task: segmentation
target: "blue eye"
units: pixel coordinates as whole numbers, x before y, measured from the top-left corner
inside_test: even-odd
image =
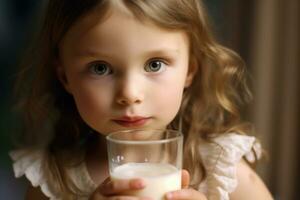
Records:
[[[153,72],[155,73],[161,71],[163,67],[164,68],[165,67],[165,63],[161,61],[157,60],[156,60],[149,62],[145,67],[145,71],[149,72]]]
[[[95,64],[91,64],[90,67],[90,71],[95,74],[98,75],[102,76],[111,74],[112,73],[112,69],[107,65],[109,64],[103,63],[93,63]]]

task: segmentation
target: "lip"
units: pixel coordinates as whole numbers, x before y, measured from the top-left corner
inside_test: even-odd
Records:
[[[133,116],[132,117],[126,116],[123,117],[111,120],[118,124],[125,127],[137,127],[145,125],[150,119],[150,117]]]

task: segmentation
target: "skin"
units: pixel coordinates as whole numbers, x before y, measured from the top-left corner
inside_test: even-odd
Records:
[[[230,195],[230,199],[233,200],[238,200],[242,199],[249,200],[253,199],[264,200],[272,200],[273,198],[266,186],[261,179],[255,172],[243,159],[242,161],[237,164],[237,175],[238,185],[235,191],[233,191]]]
[[[237,176],[239,183],[235,191],[230,194],[230,200],[254,200],[272,200],[273,198],[268,190],[264,184],[254,171],[243,161],[237,164]],[[104,183],[100,185],[98,189],[94,192],[90,199],[90,200],[105,199],[113,199],[116,197],[111,197],[101,196],[104,194],[108,195],[115,192],[119,192],[128,190],[132,189],[136,189],[140,187],[139,184],[143,181],[139,180],[130,180],[125,182],[119,183],[114,184],[107,179]],[[199,193],[192,189],[188,189],[190,178],[189,174],[186,170],[182,170],[182,190],[172,192],[172,197],[170,198],[166,195],[167,199],[175,199],[179,200],[190,199],[205,200],[207,199],[203,194]],[[39,188],[34,188],[31,186],[28,190],[27,195],[25,199],[32,200],[45,200],[47,199],[40,190]],[[138,198],[126,197],[122,197],[122,199],[136,199]],[[251,185],[251,187],[248,186]]]
[[[66,35],[61,45],[59,75],[62,82],[68,92],[73,95],[79,112],[84,121],[95,130],[103,135],[119,130],[129,129],[112,121],[125,116],[140,116],[149,118],[146,124],[141,127],[132,128],[147,128],[160,129],[166,127],[176,115],[180,107],[184,88],[188,86],[192,77],[192,73],[188,73],[189,67],[189,41],[187,35],[181,31],[171,31],[160,28],[148,22],[142,23],[136,20],[132,14],[113,10],[104,22],[98,22],[97,15],[91,15],[77,23]],[[160,71],[151,71],[150,67],[155,63],[161,65]],[[94,71],[101,67],[106,67],[106,74],[100,75]],[[121,27],[120,24],[127,24]]]
[[[179,110],[184,89],[189,86],[196,71],[195,67],[190,66],[189,38],[184,31],[172,31],[160,28],[148,21],[140,22],[129,12],[121,8],[113,8],[109,16],[103,21],[99,22],[96,15],[91,14],[74,25],[66,35],[60,47],[60,64],[58,68],[58,75],[66,90],[73,96],[80,114],[84,121],[96,131],[106,136],[109,132],[127,129],[112,120],[126,115],[143,116],[151,118],[144,125],[133,128],[145,128],[158,129],[165,128],[173,119]],[[136,180],[112,181],[108,178],[102,182],[90,199],[137,199],[138,197],[123,196],[122,193],[127,190],[142,189],[145,185],[142,180]],[[97,175],[95,168],[99,171],[99,166],[91,155],[87,163],[90,175],[94,177],[94,182],[101,182],[101,176]],[[191,190],[189,195],[203,199],[204,195],[195,190]],[[104,73],[96,73],[96,63],[101,65],[101,69],[105,68]],[[151,66],[154,62],[160,66],[159,70],[152,70]],[[121,27],[120,24],[127,24]]]
[[[104,135],[117,130],[127,129],[111,120],[124,115],[134,115],[145,116],[150,118],[141,128],[165,128],[176,115],[179,109],[184,89],[190,85],[198,68],[190,64],[189,39],[183,31],[172,31],[160,28],[147,21],[139,22],[125,7],[114,6],[110,15],[103,21],[97,20],[97,15],[92,13],[79,21],[68,31],[60,46],[60,58],[57,68],[58,77],[65,88],[74,98],[79,112],[84,121],[95,130]],[[124,200],[149,199],[122,195],[125,191],[147,187],[142,179],[115,181],[109,179],[107,170],[104,166],[105,161],[98,159],[102,156],[89,152],[86,162],[89,174],[99,186],[91,196],[90,200],[120,199]],[[238,178],[241,183],[232,195],[232,199],[242,199],[246,200],[261,199],[272,199],[259,177],[244,163],[240,163],[238,167]],[[182,170],[182,189],[166,194],[166,198],[179,200],[188,199],[207,200],[204,194],[196,190],[189,188],[190,176],[187,170]],[[26,200],[47,199],[38,188],[29,187]],[[157,72],[149,71],[150,62],[160,62],[162,68]],[[95,63],[105,63],[105,74],[99,74],[95,68]],[[255,198],[241,197],[250,184]],[[126,24],[125,27],[119,24]],[[252,178],[248,177],[250,173]]]

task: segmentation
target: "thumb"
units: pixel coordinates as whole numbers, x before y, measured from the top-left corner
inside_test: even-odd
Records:
[[[190,176],[188,171],[184,169],[183,169],[181,173],[182,179],[181,183],[182,187],[182,189],[185,189],[189,187],[190,180]]]

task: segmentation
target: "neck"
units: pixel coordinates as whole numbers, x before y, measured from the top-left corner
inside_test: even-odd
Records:
[[[98,133],[93,133],[98,135],[97,136],[95,139],[96,140],[91,143],[93,143],[89,148],[88,154],[89,154],[94,157],[96,157],[100,160],[106,161],[107,159],[107,147],[106,140],[105,136],[102,135]]]

